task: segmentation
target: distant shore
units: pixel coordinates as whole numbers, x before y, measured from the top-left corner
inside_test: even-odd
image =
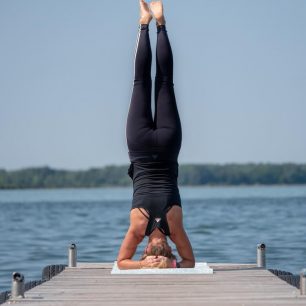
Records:
[[[285,163],[281,164],[263,163],[250,163],[242,164],[232,163],[230,164],[181,164],[179,167],[179,185],[186,186],[231,186],[244,185],[248,186],[253,185],[299,185],[306,184],[306,164]],[[44,167],[26,168],[18,170],[10,170],[0,169],[0,189],[53,188],[80,188],[122,186],[131,186],[132,182],[127,173],[128,165],[111,165],[100,168],[91,168],[87,170],[68,170],[56,169],[46,166]]]

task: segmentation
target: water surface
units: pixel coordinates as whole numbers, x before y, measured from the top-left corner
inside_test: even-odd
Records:
[[[9,290],[11,274],[15,270],[25,274],[26,281],[40,279],[42,268],[48,264],[67,264],[67,246],[73,242],[78,245],[78,261],[100,262],[115,261],[123,237],[128,227],[128,216],[131,204],[132,189],[128,188],[102,188],[96,189],[14,190],[0,190],[0,291]],[[256,244],[264,241],[267,245],[267,262],[268,268],[280,269],[296,273],[306,266],[306,186],[276,186],[274,187],[185,187],[180,189],[184,212],[184,223],[198,261],[219,262],[251,263],[256,261]],[[145,241],[139,246],[135,258],[139,257],[145,247]]]

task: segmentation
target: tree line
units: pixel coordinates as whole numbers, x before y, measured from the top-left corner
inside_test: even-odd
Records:
[[[260,163],[236,164],[235,163],[222,165],[216,164],[184,164],[179,166],[179,178],[178,180],[180,185],[258,185],[295,184],[306,184],[306,164],[300,164],[288,163],[282,164]],[[49,167],[28,168],[8,171],[0,168],[0,189],[31,188],[67,188],[90,187],[117,186],[131,186],[132,182],[127,174],[128,166],[124,165],[119,166],[112,165],[101,168],[93,168],[86,170],[79,170],[77,171],[53,169]]]

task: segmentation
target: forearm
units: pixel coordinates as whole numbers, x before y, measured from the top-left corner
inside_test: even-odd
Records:
[[[129,259],[125,259],[123,260],[117,261],[118,268],[123,270],[132,269],[140,269],[142,268],[141,263],[141,261],[137,261]]]

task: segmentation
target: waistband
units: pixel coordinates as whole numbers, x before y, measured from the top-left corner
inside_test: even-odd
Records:
[[[177,152],[167,151],[163,150],[165,151],[151,150],[153,151],[139,151],[135,152],[131,151],[128,152],[129,156],[131,162],[148,162],[152,161],[152,162],[156,161],[156,162],[160,161],[171,162],[177,162],[178,153]]]
[[[133,196],[132,205],[131,209],[138,208],[146,208],[150,205],[148,204],[158,205],[162,203],[167,205],[164,206],[167,207],[178,206],[182,207],[181,199],[180,194],[178,189],[177,192],[159,194],[153,195],[155,194],[150,194],[142,195],[144,194],[137,195],[137,194]]]

